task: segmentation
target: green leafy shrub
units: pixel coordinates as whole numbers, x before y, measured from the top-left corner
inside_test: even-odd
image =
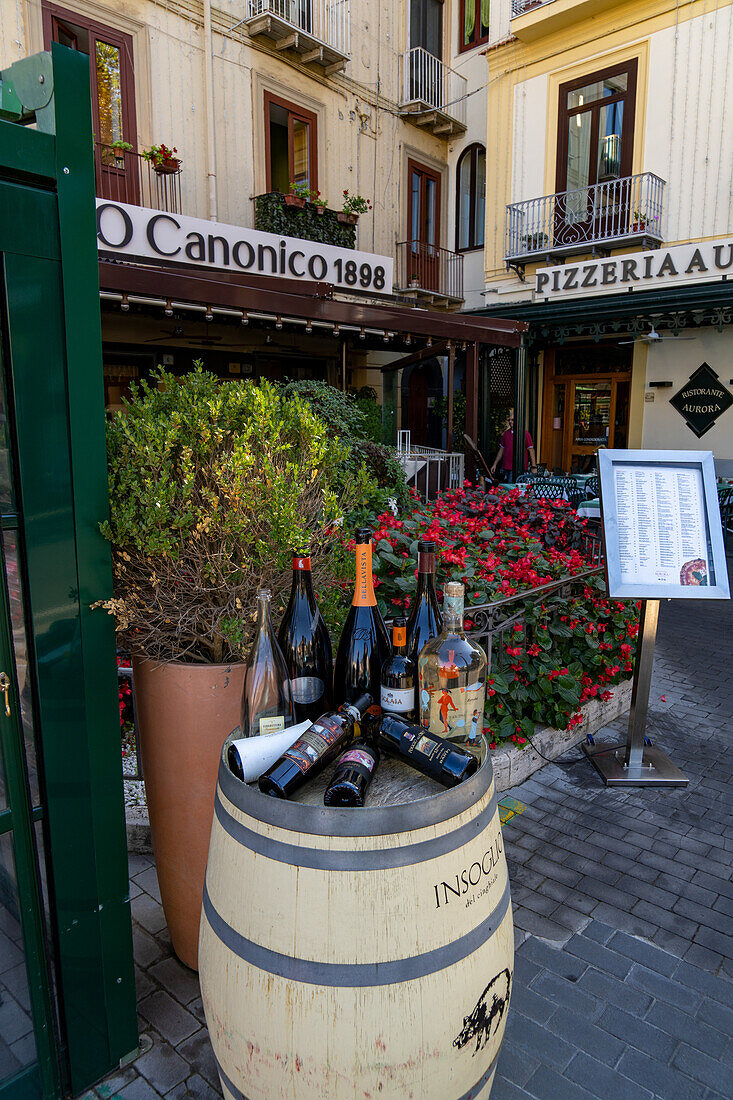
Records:
[[[281,235],[294,237],[351,249],[356,247],[356,227],[339,222],[336,212],[327,208],[321,214],[318,209],[319,203],[308,203],[302,208],[286,205],[281,194],[276,191],[255,197],[255,229]]]
[[[338,566],[340,550],[333,547],[343,519],[343,469],[350,452],[297,393],[287,395],[267,382],[219,381],[198,364],[192,373],[177,378],[161,370],[134,389],[124,411],[114,415],[108,426],[110,521],[101,528],[113,546],[115,597],[104,605],[116,616],[119,641],[130,651],[165,660],[220,662],[240,656],[252,630],[256,589],[264,584],[272,589],[276,608],[290,587],[290,560],[293,549],[309,550],[314,556],[315,585],[327,588]]]
[[[296,394],[308,402],[313,410],[329,427],[337,439],[349,449],[342,468],[342,486],[350,502],[346,524],[351,531],[364,522],[373,522],[390,500],[396,501],[398,507],[405,506],[409,500],[409,491],[402,468],[396,460],[394,450],[369,437],[369,420],[360,404],[371,400],[361,390],[360,395],[345,393],[320,380],[308,379],[285,384],[284,391],[286,395]]]

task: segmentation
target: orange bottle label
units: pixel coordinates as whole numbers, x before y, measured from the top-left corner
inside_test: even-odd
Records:
[[[310,556],[301,556],[303,557],[294,556],[292,560],[292,566],[293,570],[304,571],[311,571],[311,560]]]
[[[393,626],[393,644],[395,647],[400,646],[405,646],[407,642],[406,632],[407,634],[406,626]]]
[[[371,543],[356,546],[355,554],[356,564],[356,580],[354,596],[352,603],[355,606],[376,606],[376,599],[373,586],[372,563],[372,554]]]

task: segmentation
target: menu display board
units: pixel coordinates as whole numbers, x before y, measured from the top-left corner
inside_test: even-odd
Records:
[[[729,598],[729,587],[712,452],[601,450],[598,454],[609,594],[617,598]]]

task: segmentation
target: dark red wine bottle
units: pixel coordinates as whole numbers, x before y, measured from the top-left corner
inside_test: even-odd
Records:
[[[418,578],[416,594],[407,623],[407,653],[416,666],[420,651],[427,641],[439,635],[442,630],[442,618],[437,597],[435,585],[436,562],[435,543],[431,541],[419,541],[418,546]]]
[[[332,779],[324,794],[324,805],[328,806],[363,807],[367,789],[372,781],[380,756],[378,748],[374,745],[362,740],[347,749],[339,759]]]
[[[386,752],[399,758],[421,772],[448,787],[456,786],[472,775],[479,768],[479,761],[475,756],[447,740],[427,731],[423,726],[413,724],[396,715],[383,714],[376,737],[378,746]]]
[[[296,722],[315,719],[330,710],[332,702],[332,653],[330,636],[315,599],[312,582],[310,556],[294,554],[292,563],[293,575],[290,599],[280,626],[278,640],[285,659],[290,677]]]
[[[383,663],[392,653],[383,618],[377,606],[373,585],[371,535],[369,529],[360,529],[356,534],[356,580],[354,597],[339,641],[334,672],[334,703],[349,702],[367,691],[377,701],[380,697],[380,676]]]
[[[384,713],[395,713],[410,721],[417,721],[417,712],[415,702],[415,695],[417,667],[407,654],[406,620],[402,618],[393,621],[393,653],[383,666],[381,674],[381,708]]]
[[[298,737],[294,744],[259,778],[259,789],[266,794],[281,798],[288,798],[307,781],[319,773],[323,767],[350,743],[357,729],[361,732],[361,723],[365,714],[374,701],[370,695],[364,693],[351,703],[345,703],[336,711],[323,715]]]

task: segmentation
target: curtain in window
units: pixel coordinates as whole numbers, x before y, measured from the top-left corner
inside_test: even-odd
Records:
[[[471,40],[475,27],[475,18],[476,12],[475,8],[476,0],[463,0],[464,6],[464,43],[468,44]]]
[[[490,5],[490,0],[480,0],[481,35],[481,37],[488,35],[489,31]]]

